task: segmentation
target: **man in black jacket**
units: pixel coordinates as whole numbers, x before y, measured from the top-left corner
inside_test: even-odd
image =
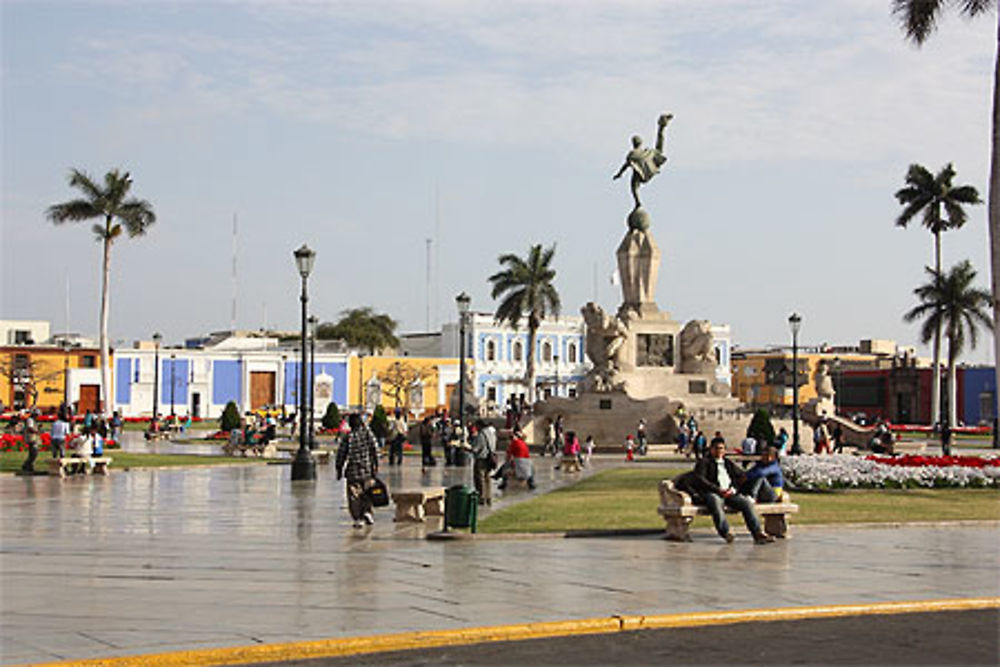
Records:
[[[744,521],[756,544],[766,544],[775,540],[764,532],[754,508],[754,501],[736,491],[744,482],[745,474],[738,466],[725,458],[725,442],[719,438],[712,441],[708,455],[697,462],[691,474],[686,476],[688,484],[700,496],[711,515],[718,534],[731,544],[734,538],[725,516],[725,505],[742,513]]]

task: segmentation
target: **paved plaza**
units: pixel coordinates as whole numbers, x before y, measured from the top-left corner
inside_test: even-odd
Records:
[[[78,478],[0,476],[0,539],[2,543],[0,617],[3,665],[400,632],[613,616],[991,596],[1000,596],[1000,530],[996,524],[864,528],[795,527],[792,539],[757,548],[744,531],[731,546],[704,530],[689,544],[670,543],[657,536],[602,538],[493,538],[442,542],[420,539],[440,524],[396,526],[389,508],[378,511],[375,527],[353,530],[345,509],[344,490],[330,466],[320,466],[317,482],[292,484],[286,464],[113,471],[110,476]],[[403,468],[383,471],[391,488],[471,482],[470,471],[438,468],[422,474],[416,458],[408,457]],[[552,458],[538,461],[540,493],[577,478],[552,470]],[[494,510],[526,496],[519,492],[496,502]],[[616,456],[597,462],[597,469],[621,463]]]

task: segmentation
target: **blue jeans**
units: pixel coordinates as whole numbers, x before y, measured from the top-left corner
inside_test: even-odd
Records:
[[[754,536],[762,532],[760,522],[754,510],[754,502],[746,496],[739,494],[735,494],[726,499],[716,494],[711,492],[704,494],[705,505],[712,517],[716,530],[720,536],[726,536],[731,530],[725,517],[724,506],[728,506],[741,512],[747,528]]]
[[[768,503],[774,503],[777,499],[777,495],[767,479],[764,477],[760,477],[742,486],[739,492],[757,502]]]

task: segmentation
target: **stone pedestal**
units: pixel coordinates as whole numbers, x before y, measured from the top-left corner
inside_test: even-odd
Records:
[[[660,250],[649,231],[637,229],[630,229],[619,246],[616,254],[621,282],[623,299],[619,312],[620,317],[630,312],[641,315],[657,313],[658,309],[655,302],[655,292],[661,256]]]

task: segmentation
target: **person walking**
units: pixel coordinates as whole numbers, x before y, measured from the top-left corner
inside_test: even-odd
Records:
[[[826,417],[820,419],[819,423],[814,430],[814,454],[831,453],[829,442],[829,432],[827,426]]]
[[[366,492],[373,482],[378,470],[378,462],[375,436],[357,413],[352,413],[347,420],[351,432],[342,440],[337,452],[336,463],[336,480],[345,479],[348,507],[355,529],[365,524],[371,525],[375,522],[371,502]]]
[[[406,421],[400,408],[396,408],[394,412],[394,417],[389,423],[389,465],[401,465],[403,458],[403,445],[406,439],[408,429]]]
[[[492,424],[488,424],[481,419],[477,421],[477,432],[472,444],[474,486],[479,496],[479,503],[489,506],[492,500],[492,483],[489,475],[496,466],[496,431]]]
[[[421,421],[418,434],[421,446],[422,467],[426,468],[435,466],[436,462],[432,454],[432,445],[434,433],[434,426],[432,418],[429,414]]]
[[[28,449],[28,457],[22,465],[21,470],[27,473],[34,473],[34,463],[37,458],[39,451],[39,432],[36,417],[38,413],[37,409],[30,411],[23,411],[23,417],[20,426],[20,430],[24,441]]]
[[[65,447],[70,431],[70,426],[63,411],[60,411],[52,425],[50,433],[50,443],[52,458],[57,459],[65,456]]]
[[[641,456],[645,456],[648,450],[647,445],[647,433],[646,429],[647,427],[645,418],[640,418],[637,427],[636,437],[637,445],[637,453]]]

